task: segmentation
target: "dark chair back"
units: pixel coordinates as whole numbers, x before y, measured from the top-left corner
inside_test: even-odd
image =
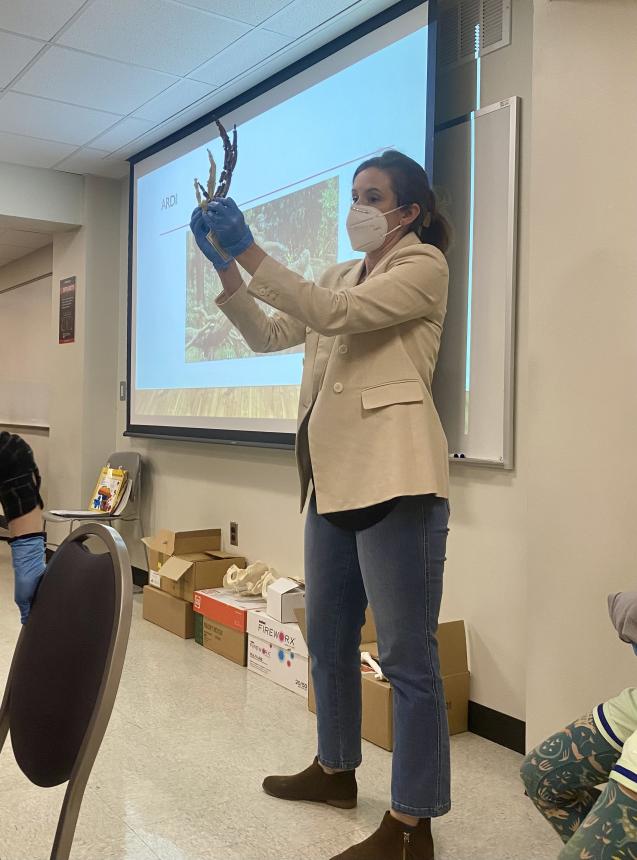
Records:
[[[16,647],[0,716],[0,750],[9,730],[17,763],[29,780],[38,786],[49,787],[69,782],[51,858],[58,860],[68,857],[86,782],[108,723],[119,684],[130,628],[132,605],[132,576],[125,546],[117,531],[98,523],[85,523],[69,535],[50,561],[41,582],[27,623],[23,628]],[[88,549],[85,540],[96,537],[106,551],[98,554]]]

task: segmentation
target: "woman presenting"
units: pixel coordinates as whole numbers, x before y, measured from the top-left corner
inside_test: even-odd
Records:
[[[289,801],[313,801],[351,809],[358,802],[355,770],[361,762],[360,634],[368,600],[376,618],[380,663],[394,690],[394,744],[391,808],[372,837],[337,856],[350,860],[432,860],[434,856],[430,819],[444,814],[450,809],[450,773],[447,717],[436,642],[448,526],[448,447],[430,392],[446,309],[448,225],[440,213],[423,167],[399,152],[390,151],[362,163],[355,172],[347,227],[353,249],[364,252],[366,258],[333,266],[315,284],[288,270],[256,245],[240,211],[232,199],[216,199],[193,213],[191,227],[198,245],[218,271],[224,288],[216,302],[256,353],[273,352],[306,343],[296,446],[303,510],[311,482],[313,488],[305,528],[305,565],[308,642],[317,701],[318,756],[307,770],[294,776],[266,778],[263,789],[271,795]],[[268,317],[255,298],[280,311]],[[236,262],[253,277],[246,287]]]

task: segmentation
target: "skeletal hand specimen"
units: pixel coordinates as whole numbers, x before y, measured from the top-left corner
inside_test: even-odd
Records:
[[[217,187],[215,188],[217,170],[215,161],[210,149],[207,150],[210,165],[207,189],[195,178],[194,185],[198,205],[206,212],[209,200],[215,198],[225,198],[229,191],[233,173],[237,160],[238,149],[237,142],[237,128],[233,125],[233,136],[231,141],[226,129],[219,120],[215,119],[224,147],[224,163]]]

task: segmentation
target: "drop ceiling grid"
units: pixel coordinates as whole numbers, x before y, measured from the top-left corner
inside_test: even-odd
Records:
[[[126,175],[125,157],[171,132],[177,122],[186,123],[226,101],[244,79],[249,86],[288,64],[303,42],[305,54],[334,37],[341,23],[341,31],[391,5],[393,0],[227,0],[19,0],[0,0],[0,161],[113,176]]]

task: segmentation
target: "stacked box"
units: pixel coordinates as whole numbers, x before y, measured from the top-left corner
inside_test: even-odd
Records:
[[[210,529],[174,532],[163,528],[153,536],[142,538],[147,550],[149,573],[149,586],[144,589],[143,608],[144,618],[184,638],[192,638],[194,634],[195,618],[192,607],[196,590],[221,586],[228,568],[234,564],[240,567],[245,567],[245,558],[221,551],[221,529]]]
[[[307,698],[308,692],[308,655],[307,646],[299,625],[295,623],[284,623],[270,616],[264,610],[253,610],[248,613],[247,625],[248,641],[247,662],[248,670],[270,680],[302,697]]]
[[[253,610],[265,610],[266,603],[264,599],[249,597],[241,597],[223,588],[215,588],[195,592],[193,606],[195,614],[195,641],[208,649],[244,667],[247,665],[248,635],[247,631],[248,615]]]
[[[442,678],[444,688],[450,735],[465,732],[468,728],[468,708],[470,675],[468,668],[465,627],[463,621],[440,623],[437,634]],[[361,666],[362,717],[362,737],[372,743],[389,751],[393,751],[393,691],[388,681],[376,679],[371,667]],[[378,662],[378,650],[375,627],[370,611],[363,631],[361,651],[368,651]],[[308,709],[316,714],[316,701],[310,672],[308,682]],[[304,613],[300,611],[297,615],[304,637],[306,633]],[[373,641],[364,641],[371,636],[375,637]]]

